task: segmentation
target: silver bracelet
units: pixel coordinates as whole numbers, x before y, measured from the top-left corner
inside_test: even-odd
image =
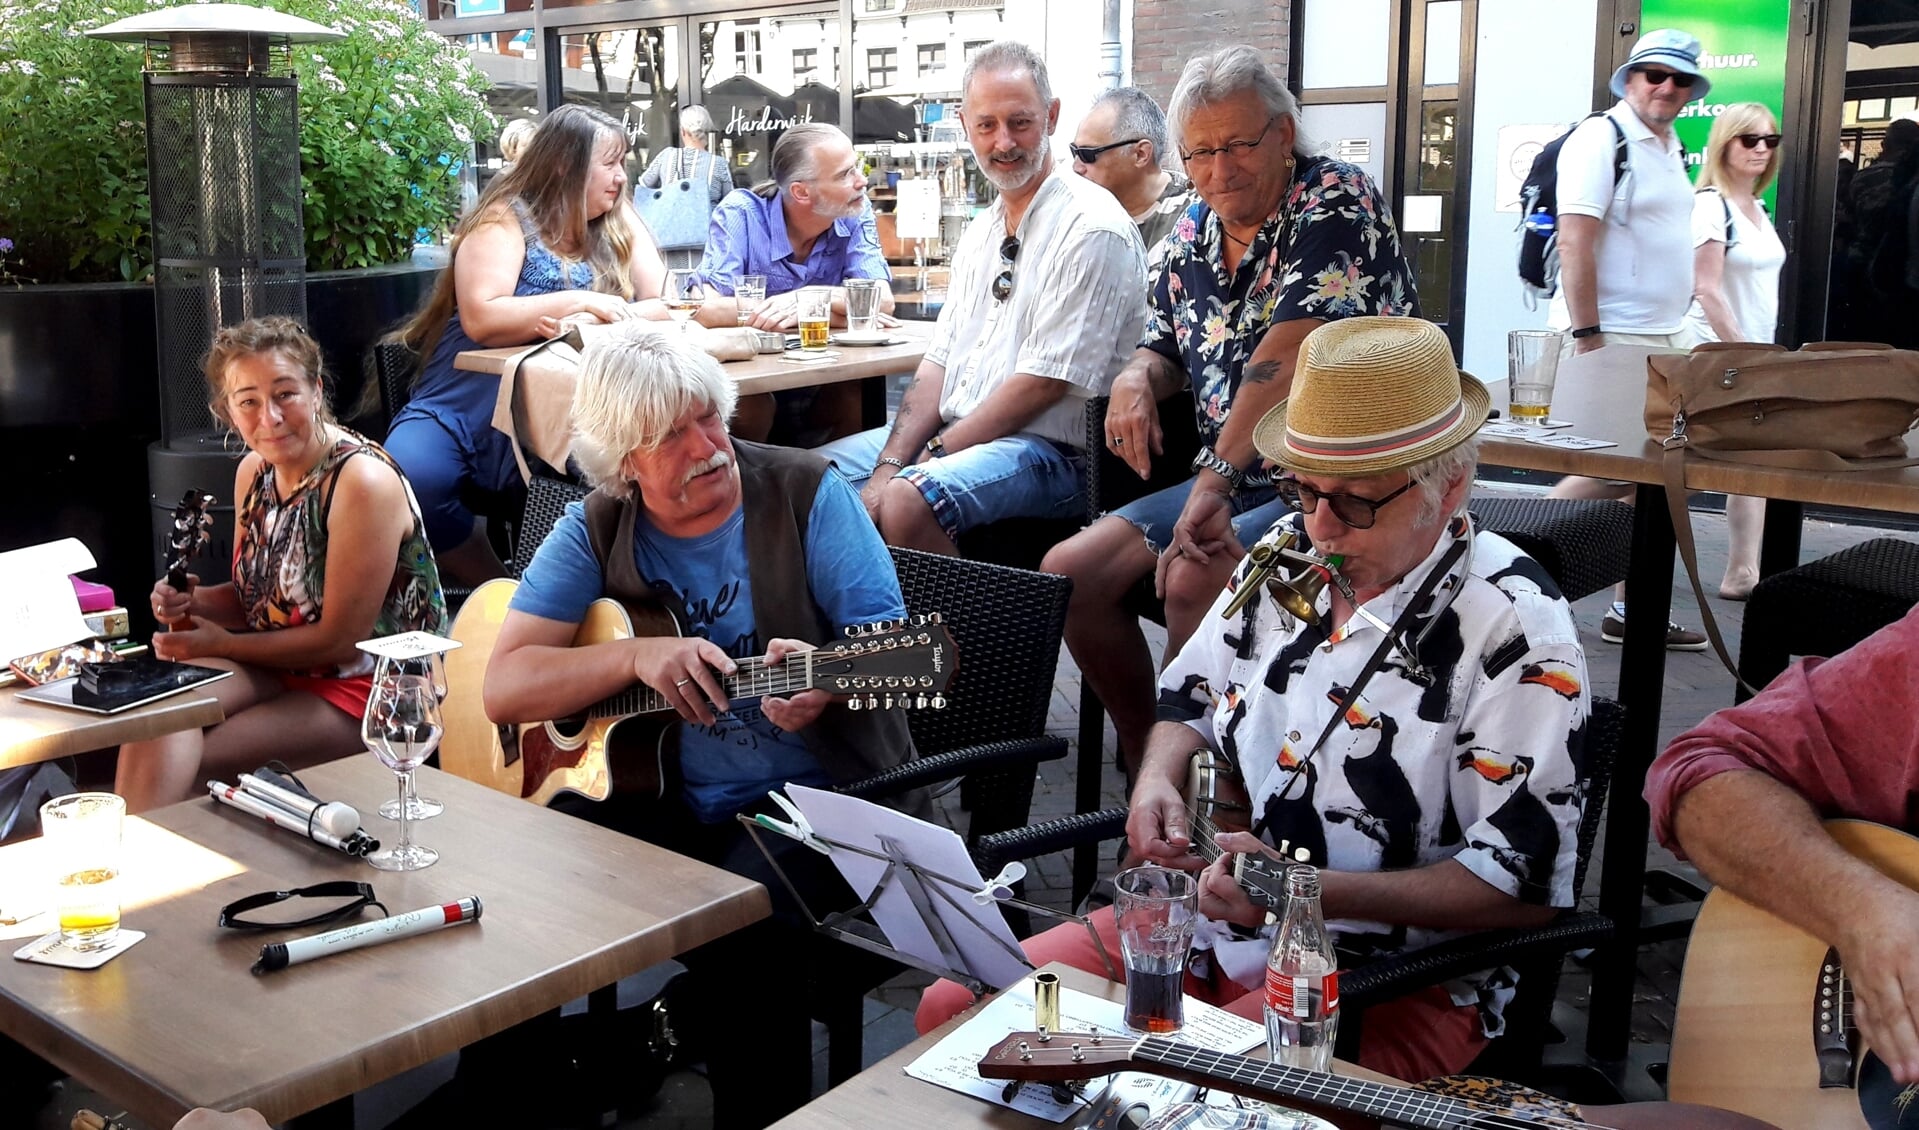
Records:
[[[876,465],[883,464],[892,466],[899,470],[903,470],[907,468],[908,464],[900,458],[881,455],[876,461]]]

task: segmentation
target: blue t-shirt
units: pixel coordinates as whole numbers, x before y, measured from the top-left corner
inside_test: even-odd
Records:
[[[723,295],[731,296],[741,275],[763,274],[768,296],[783,294],[807,286],[839,286],[848,278],[891,279],[879,242],[871,203],[864,204],[858,216],[837,220],[815,240],[806,260],[794,260],[780,196],[768,199],[744,188],[730,192],[712,212],[707,241],[698,271],[700,279]]]
[[[684,607],[686,634],[713,641],[733,658],[757,657],[766,650],[755,629],[742,508],[720,527],[699,537],[677,538],[661,533],[640,514],[634,526],[637,572],[666,597],[668,606]],[[782,731],[765,718],[758,699],[735,698],[713,727],[683,724],[680,747],[685,799],[697,818],[708,823],[723,821],[787,782],[821,786],[832,782],[799,735]],[[804,562],[811,596],[833,629],[905,616],[904,605],[890,556],[853,489],[836,470],[823,475],[808,520]],[[570,504],[526,569],[510,606],[514,610],[565,623],[580,623],[592,601],[604,594],[603,576],[587,531],[582,502]]]

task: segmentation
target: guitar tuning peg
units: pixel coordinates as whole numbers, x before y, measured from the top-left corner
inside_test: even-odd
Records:
[[[942,623],[942,615],[938,611],[927,614],[927,622],[931,624],[938,624]]]
[[[884,708],[890,710],[894,708],[895,704],[894,696],[891,694],[884,695]]]
[[[866,701],[868,710],[879,708],[879,700],[877,696],[869,694]]]
[[[916,627],[925,624],[925,619],[924,615],[916,614],[911,617],[912,624]]]
[[[856,625],[848,625],[843,630],[843,635],[848,638],[853,638],[859,633]]]
[[[854,711],[858,711],[862,709],[862,701],[859,695],[855,694],[848,699],[848,709]]]
[[[947,704],[946,700],[942,694],[935,694],[931,700],[931,707],[936,710],[944,709]]]
[[[922,694],[917,696],[914,701],[914,707],[917,709],[923,709],[927,708],[928,700],[926,696]]]

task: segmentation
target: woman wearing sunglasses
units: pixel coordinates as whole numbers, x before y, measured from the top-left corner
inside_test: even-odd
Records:
[[[1680,343],[1688,346],[1717,341],[1773,342],[1777,328],[1779,276],[1787,254],[1759,197],[1777,179],[1781,136],[1772,113],[1760,103],[1728,105],[1712,126],[1698,179],[1691,225],[1694,253],[1694,298],[1682,329]],[[1759,544],[1765,506],[1760,498],[1730,497],[1727,506],[1731,546],[1718,594],[1728,600],[1744,600],[1758,581]]]

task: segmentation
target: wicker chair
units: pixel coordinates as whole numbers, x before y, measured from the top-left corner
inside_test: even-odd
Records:
[[[1748,685],[1760,689],[1785,670],[1793,655],[1835,656],[1907,614],[1919,600],[1919,544],[1892,538],[1876,538],[1762,579],[1750,594],[1744,616],[1739,655],[1739,673]]]
[[[915,711],[908,716],[918,759],[840,788],[853,796],[877,797],[960,778],[969,819],[968,841],[1022,826],[1029,820],[1037,764],[1065,757],[1068,743],[1045,733],[1071,584],[1068,578],[896,547],[892,552],[908,611],[917,614],[938,612],[953,637],[960,658],[944,711]],[[822,937],[811,962],[809,991],[812,1015],[828,1028],[828,1085],[836,1085],[862,1070],[863,995],[903,969],[898,963]]]
[[[1550,1014],[1565,954],[1603,943],[1613,932],[1610,918],[1570,908],[1546,925],[1536,928],[1483,931],[1340,971],[1340,1023],[1335,1054],[1352,1062],[1357,1056],[1365,1008],[1494,966],[1511,965],[1521,974],[1517,992],[1504,1011],[1507,1031],[1475,1060],[1471,1072],[1520,1081],[1536,1076],[1550,1030]],[[988,874],[1010,861],[1111,840],[1124,833],[1126,809],[1117,808],[1056,819],[978,840],[973,853]],[[1587,727],[1581,768],[1585,802],[1579,829],[1574,891],[1580,893],[1598,833],[1624,720],[1624,709],[1614,701],[1595,697]]]

